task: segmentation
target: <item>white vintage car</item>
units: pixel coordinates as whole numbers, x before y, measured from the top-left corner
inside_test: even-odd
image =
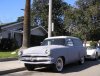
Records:
[[[65,64],[73,63],[74,62],[78,61],[82,64],[84,63],[84,59],[86,55],[86,49],[84,48],[80,39],[75,37],[67,36],[56,36],[58,37],[54,37],[46,38],[41,45],[42,46],[32,47],[31,47],[27,49],[19,51],[19,59],[24,62],[25,66],[28,70],[32,70],[36,67],[38,66],[42,66],[51,65],[51,67],[53,67],[56,71],[60,72],[62,71]]]
[[[86,58],[89,58],[97,60],[100,56],[100,46],[97,47],[89,46],[87,48],[87,54]]]

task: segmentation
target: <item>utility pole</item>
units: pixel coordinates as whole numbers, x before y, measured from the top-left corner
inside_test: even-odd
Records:
[[[52,23],[52,0],[49,0],[49,10],[48,23],[48,37],[51,37]]]

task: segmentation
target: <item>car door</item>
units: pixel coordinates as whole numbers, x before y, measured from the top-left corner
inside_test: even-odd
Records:
[[[67,50],[66,50],[68,54],[68,61],[69,63],[73,62],[77,60],[77,51],[75,47],[74,46],[73,40],[69,38],[67,39],[66,40],[66,46]]]
[[[73,39],[74,45],[74,47],[76,51],[75,54],[76,52],[76,57],[75,55],[76,59],[77,60],[78,60],[82,57],[86,55],[85,54],[84,49],[86,48],[83,48],[82,41],[81,43],[80,39]]]

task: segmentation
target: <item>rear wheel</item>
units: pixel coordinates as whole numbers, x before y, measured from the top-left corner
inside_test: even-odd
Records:
[[[35,65],[29,64],[24,64],[27,70],[29,71],[33,71],[35,67],[33,66]]]
[[[59,57],[57,60],[55,65],[54,68],[56,72],[61,72],[63,69],[64,63],[63,58]]]

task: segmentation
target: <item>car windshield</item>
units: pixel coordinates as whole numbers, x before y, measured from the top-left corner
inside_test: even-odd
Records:
[[[87,49],[95,49],[97,47],[93,46],[88,46]]]
[[[41,45],[43,46],[46,45],[65,45],[65,39],[47,39],[46,41],[45,39]]]

